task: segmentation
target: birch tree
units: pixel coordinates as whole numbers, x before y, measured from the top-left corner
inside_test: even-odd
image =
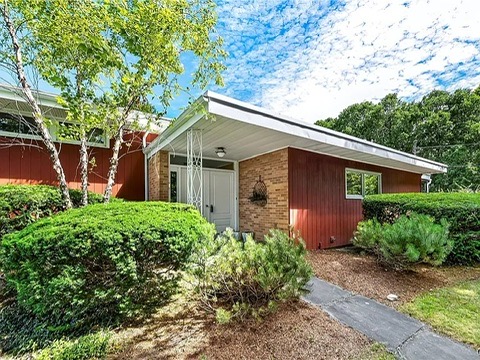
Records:
[[[193,87],[203,88],[212,82],[222,86],[221,72],[224,68],[222,62],[226,54],[222,48],[222,40],[215,32],[216,19],[215,4],[212,0],[108,0],[100,1],[48,0],[15,1],[18,9],[26,20],[26,26],[31,40],[29,44],[35,51],[34,65],[43,79],[61,90],[61,102],[67,110],[69,120],[76,124],[69,129],[80,140],[80,162],[84,205],[87,200],[88,173],[87,136],[93,128],[105,129],[113,144],[104,197],[105,203],[110,200],[116,177],[120,155],[126,136],[131,129],[135,129],[134,110],[144,105],[155,105],[158,113],[163,114],[173,98],[183,90],[178,77],[188,70]],[[187,70],[183,64],[187,62],[191,65]]]
[[[3,69],[12,74],[17,78],[23,94],[32,111],[37,130],[50,157],[58,182],[65,208],[71,208],[72,204],[64,171],[60,161],[59,154],[48,129],[47,121],[44,117],[40,106],[33,93],[30,81],[27,77],[27,73],[25,67],[31,64],[32,57],[26,56],[22,44],[29,42],[28,35],[22,34],[22,27],[25,22],[24,18],[19,16],[18,12],[12,11],[10,4],[13,2],[3,0],[0,6],[0,11],[4,25],[0,29],[0,38],[3,40],[0,46],[0,65]],[[19,5],[15,2],[13,6]]]

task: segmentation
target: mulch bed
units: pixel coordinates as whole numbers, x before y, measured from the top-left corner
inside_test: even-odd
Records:
[[[374,257],[360,253],[351,248],[317,251],[309,254],[308,258],[316,274],[320,278],[333,283],[345,289],[374,299],[388,305],[395,307],[411,300],[418,295],[427,291],[461,282],[480,278],[480,266],[474,267],[435,267],[423,265],[415,266],[413,270],[401,272],[386,269],[378,263]],[[391,302],[385,298],[392,293],[399,296],[399,301]]]
[[[350,328],[345,327],[330,318],[320,310],[302,302],[283,305],[276,313],[261,321],[250,320],[242,324],[236,323],[225,325],[217,325],[211,316],[184,310],[170,312],[166,311],[141,329],[135,329],[129,335],[127,330],[128,343],[120,354],[110,356],[109,359],[217,359],[372,359],[372,343],[364,336]]]

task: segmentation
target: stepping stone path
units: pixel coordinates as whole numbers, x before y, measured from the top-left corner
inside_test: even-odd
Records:
[[[340,322],[361,332],[373,340],[383,344],[400,359],[413,360],[461,360],[480,359],[480,355],[473,349],[461,343],[435,333],[425,324],[376,301],[359,295],[355,295],[335,285],[314,277],[307,285],[311,292],[304,296],[303,300],[318,307]]]

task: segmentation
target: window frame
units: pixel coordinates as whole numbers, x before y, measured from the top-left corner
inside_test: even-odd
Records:
[[[378,176],[379,180],[378,183],[378,194],[382,194],[383,191],[382,186],[382,173],[364,170],[351,168],[345,168],[345,195],[346,199],[351,199],[362,200],[365,196],[365,175],[371,175]],[[352,194],[348,194],[348,187],[347,174],[348,172],[352,173],[361,174],[361,195]]]
[[[65,144],[80,145],[80,141],[76,140],[62,140],[58,138],[58,128],[60,123],[66,123],[73,124],[73,122],[62,119],[54,118],[50,118],[52,123],[48,126],[48,130],[50,134],[53,141],[59,143]],[[23,133],[12,132],[0,130],[0,136],[3,137],[32,140],[42,140],[41,135],[35,135]],[[104,137],[104,143],[88,142],[87,141],[87,145],[91,147],[104,148],[109,148],[110,142],[108,138],[106,131]],[[0,113],[9,115],[13,117],[18,116],[29,118],[33,119],[32,115],[27,113],[23,111],[19,111],[14,113],[5,111],[0,111]]]
[[[55,120],[55,123],[49,129],[51,134],[54,141],[66,144],[79,145],[80,145],[80,141],[76,140],[62,139],[62,140],[58,138],[58,128],[60,127],[60,123],[70,124],[74,125],[74,123],[70,121],[59,120]],[[107,134],[105,130],[103,130],[104,132],[104,137],[103,135],[104,140],[103,143],[89,142],[87,140],[87,145],[91,147],[105,148],[109,148],[109,139],[107,138]]]
[[[1,130],[0,131],[0,136],[5,137],[21,139],[36,140],[41,140],[41,136],[32,134],[13,132]],[[13,117],[17,116],[27,118],[33,119],[34,118],[30,115],[32,114],[28,115],[23,112],[18,112],[17,114],[13,114],[10,112],[1,111],[3,112],[0,112],[0,116],[3,114],[9,115],[9,116]],[[50,128],[49,126],[49,130],[50,132]]]

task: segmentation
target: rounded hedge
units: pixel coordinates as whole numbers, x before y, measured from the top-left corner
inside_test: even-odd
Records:
[[[4,236],[0,253],[0,259],[8,284],[16,290],[18,302],[41,317],[45,317],[56,323],[73,324],[110,320],[119,316],[130,316],[164,302],[176,289],[179,272],[191,252],[192,245],[203,237],[211,235],[212,227],[193,207],[187,205],[155,202],[120,202],[107,204],[99,204],[64,212],[52,217],[40,220],[20,231]]]
[[[0,188],[0,239],[5,234],[20,230],[41,218],[50,216],[64,210],[64,207],[60,191],[57,187],[45,185],[2,185]],[[79,207],[81,202],[81,190],[69,189],[70,195],[74,207]],[[103,199],[102,195],[89,192],[88,198],[89,204],[102,203]]]

